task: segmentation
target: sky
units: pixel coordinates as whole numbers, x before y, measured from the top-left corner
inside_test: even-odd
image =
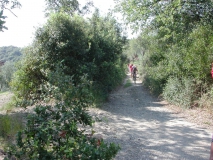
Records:
[[[23,47],[28,46],[32,41],[34,37],[34,33],[36,29],[36,28],[40,26],[46,22],[46,18],[44,16],[45,3],[44,0],[19,0],[22,6],[20,9],[12,9],[13,13],[17,16],[15,16],[7,10],[4,11],[4,15],[7,16],[6,21],[6,27],[8,27],[8,30],[4,30],[4,32],[0,32],[0,47],[14,45],[12,46]],[[112,9],[114,5],[114,4],[113,0],[108,0],[104,2],[103,0],[93,0],[94,4],[97,8],[99,8],[101,14],[103,14],[107,13],[108,9]],[[79,3],[87,1],[85,0],[79,0]]]

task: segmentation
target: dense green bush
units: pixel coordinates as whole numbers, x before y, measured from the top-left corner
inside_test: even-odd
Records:
[[[211,45],[213,43],[211,34],[212,28],[213,27],[206,25],[207,26],[197,25],[197,27],[181,42],[175,46],[173,48],[167,56],[168,66],[164,66],[170,70],[170,74],[174,76],[178,77],[178,81],[174,81],[173,83],[169,80],[167,83],[163,93],[166,100],[174,102],[178,105],[189,106],[192,104],[197,103],[197,100],[201,98],[208,90],[208,86],[212,83],[210,74],[212,58]],[[174,88],[167,87],[172,85],[176,86],[178,84],[182,84],[180,88],[178,93]],[[179,96],[178,97],[174,96],[172,98],[171,94],[168,98],[168,93],[172,92]],[[183,77],[191,77],[187,80]],[[186,87],[190,85],[194,87]],[[175,80],[172,77],[170,78]]]
[[[9,90],[10,88],[9,84],[12,78],[13,73],[16,71],[15,63],[10,61],[6,62],[3,66],[0,66],[0,90],[2,91]]]
[[[120,84],[124,76],[124,71],[125,57],[122,56],[122,50],[125,43],[125,38],[121,36],[121,32],[115,20],[111,17],[101,18],[97,12],[89,22],[84,20],[82,17],[76,16],[72,18],[65,14],[61,13],[57,13],[52,15],[46,24],[37,30],[35,40],[32,46],[25,49],[25,57],[19,70],[17,71],[11,84],[18,98],[32,100],[36,98],[31,96],[31,93],[36,93],[40,94],[41,90],[39,85],[47,81],[46,74],[49,71],[54,71],[57,64],[59,63],[64,66],[63,71],[66,75],[73,76],[73,80],[74,84],[78,84],[81,76],[87,73],[87,78],[93,83],[94,89],[99,89],[98,93],[102,93],[103,98],[114,88],[119,84]]]
[[[26,128],[22,131],[18,133],[17,144],[10,148],[8,152],[9,156],[14,156],[20,159],[42,159],[46,160],[51,159],[58,159],[56,160],[65,159],[112,159],[118,151],[120,147],[113,143],[107,144],[101,139],[93,138],[94,131],[92,129],[89,134],[85,132],[85,126],[92,126],[93,120],[86,110],[88,106],[92,105],[93,101],[93,97],[90,91],[90,83],[86,80],[86,76],[81,78],[77,87],[73,83],[73,78],[63,73],[63,69],[60,65],[54,72],[50,72],[47,76],[49,81],[41,86],[45,92],[40,95],[44,101],[43,102],[37,101],[38,104],[35,109],[35,112],[27,117],[27,121]]]
[[[38,56],[35,51],[35,50],[32,45],[32,47],[28,47],[24,49],[24,57],[19,63],[17,66],[17,70],[14,74],[12,80],[10,84],[16,100],[18,103],[18,105],[26,106],[33,103],[37,98],[40,98],[41,90],[40,85],[46,82],[47,81],[45,69],[41,67],[43,67],[42,61],[42,57]]]
[[[116,21],[116,20],[109,15],[105,17],[101,17],[98,12],[99,11],[96,11],[93,16],[90,20],[91,28],[89,33],[91,37],[90,39],[91,45],[91,47],[89,51],[89,61],[93,61],[96,67],[96,69],[95,70],[91,70],[93,75],[92,80],[96,83],[98,87],[101,87],[101,93],[102,91],[104,97],[114,88],[119,84],[121,83],[125,75],[126,59],[126,57],[122,55],[124,45],[126,42],[126,38],[122,36],[121,35],[122,28],[120,26]]]
[[[168,44],[166,48],[162,48],[162,41],[158,42],[156,34],[151,34],[148,39],[146,33],[141,35],[142,39],[138,38],[141,42],[141,43],[147,41],[147,42],[152,41],[149,46],[149,48],[145,51],[141,61],[142,64],[139,70],[143,76],[143,83],[154,93],[158,95],[162,93],[168,96],[163,96],[167,100],[178,105],[189,106],[192,104],[197,103],[198,98],[207,92],[208,85],[212,83],[210,74],[212,58],[211,45],[212,47],[212,34],[208,34],[212,32],[212,25],[203,25],[197,24],[186,37],[182,37],[182,40],[171,45]],[[171,79],[175,79],[172,77],[176,77],[178,80],[175,85],[179,84],[183,87],[178,88],[181,89],[180,93],[184,94],[188,93],[188,88],[184,84],[188,78],[183,77],[190,77],[189,83],[190,83],[194,86],[193,97],[192,95],[185,99],[180,97],[179,92],[175,94],[176,90],[172,86]],[[179,95],[178,98],[175,95]],[[174,100],[171,100],[173,96]],[[180,100],[176,99],[180,98]]]
[[[170,77],[169,80],[168,80],[163,92],[163,97],[169,102],[178,106],[186,108],[190,108],[192,104],[193,101],[198,98],[198,95],[196,93],[196,88],[192,78],[180,78],[182,79],[175,77]]]
[[[24,128],[23,121],[23,117],[21,115],[9,114],[11,115],[5,114],[7,115],[1,115],[0,118],[0,136],[5,140],[8,142],[6,143],[11,142],[14,140],[15,139],[13,139],[18,131],[22,130]],[[2,144],[4,144],[3,142]]]
[[[84,131],[84,126],[91,126],[93,121],[90,115],[86,112],[86,108],[106,98],[109,92],[122,82],[124,75],[124,71],[125,57],[121,55],[123,47],[125,43],[125,38],[121,36],[120,28],[114,19],[110,16],[105,18],[100,17],[98,13],[95,13],[92,19],[87,21],[78,16],[71,17],[63,13],[56,13],[51,15],[47,23],[36,31],[36,36],[33,44],[25,49],[24,58],[13,78],[11,85],[18,102],[19,106],[37,105],[35,113],[27,118],[27,128],[18,134],[17,144],[8,153],[22,159],[60,159],[112,159],[116,154],[120,147],[114,144],[107,144],[101,139],[92,138],[93,130],[88,138]]]

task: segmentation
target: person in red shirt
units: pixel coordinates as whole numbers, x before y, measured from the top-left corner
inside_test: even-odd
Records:
[[[130,64],[129,68],[130,70],[131,76],[132,78],[132,72],[133,64]]]
[[[213,79],[213,64],[212,62],[212,66],[211,73]]]

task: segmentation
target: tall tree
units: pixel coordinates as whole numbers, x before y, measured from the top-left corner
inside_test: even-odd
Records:
[[[118,4],[116,6],[116,10],[122,13],[127,23],[131,23],[134,28],[137,29],[143,28],[143,27],[148,25],[152,25],[152,27],[159,27],[159,25],[163,23],[162,22],[166,23],[170,23],[171,21],[176,22],[183,23],[188,26],[191,22],[194,22],[199,21],[203,18],[209,20],[207,21],[211,21],[213,20],[212,11],[213,13],[212,1],[208,0],[198,0],[194,1],[192,0],[188,1],[182,0],[181,1],[177,0],[172,1],[148,0],[138,1],[140,0],[116,0],[114,1]]]
[[[70,15],[74,15],[74,13],[83,14],[89,11],[89,7],[93,6],[93,5],[92,1],[88,1],[85,5],[86,6],[81,7],[81,5],[80,5],[78,0],[45,0],[46,2],[46,12],[48,16],[50,12],[58,12],[62,11]]]

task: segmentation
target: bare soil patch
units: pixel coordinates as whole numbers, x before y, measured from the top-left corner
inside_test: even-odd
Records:
[[[184,117],[187,121],[197,124],[198,126],[203,128],[208,129],[213,132],[213,114],[211,110],[207,108],[197,108],[197,107],[190,109],[184,109],[177,106],[172,105],[168,104],[164,107],[168,107],[166,108],[170,109],[180,117]]]
[[[4,106],[5,105],[9,102],[13,95],[14,94],[10,92],[7,92],[0,94],[0,112],[1,110]]]

